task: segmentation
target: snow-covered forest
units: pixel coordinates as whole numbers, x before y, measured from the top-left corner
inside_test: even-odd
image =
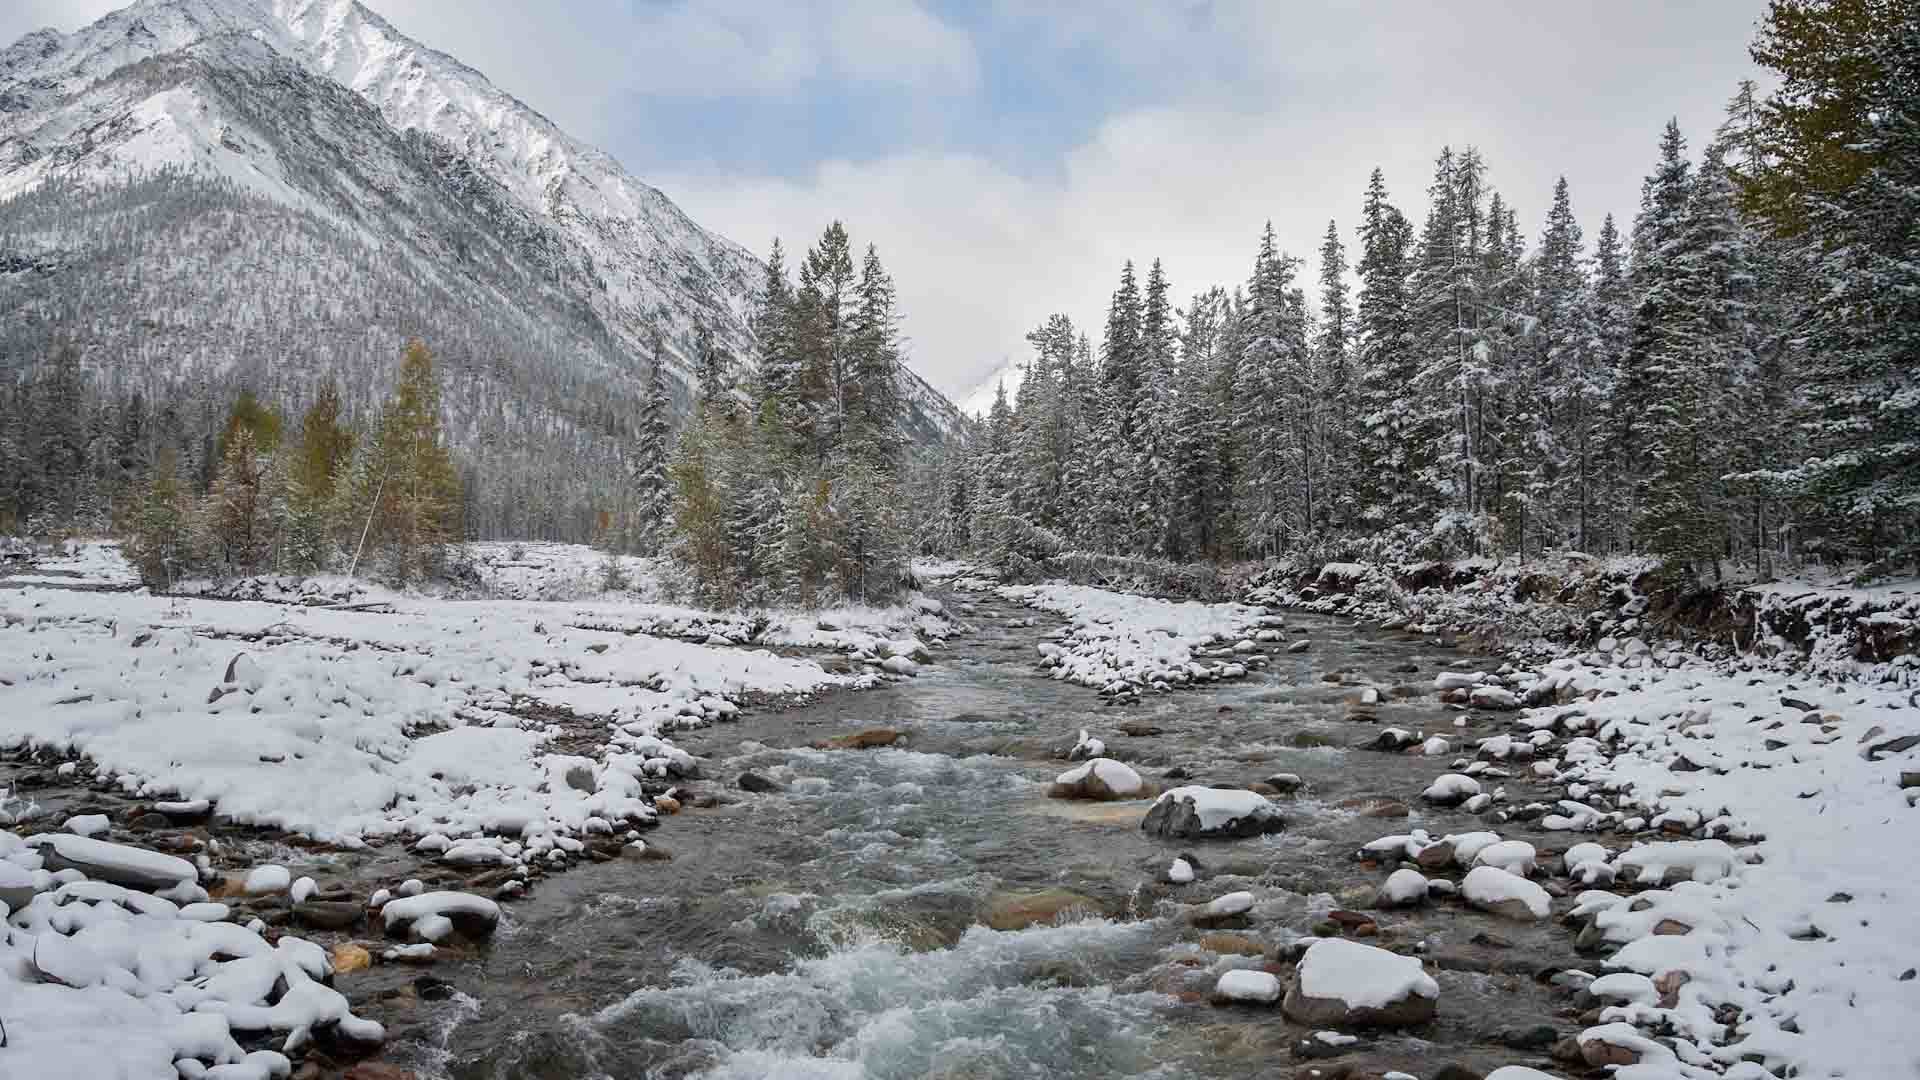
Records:
[[[302,357],[339,354],[343,331],[325,313],[383,306],[413,313],[429,349],[461,358],[439,370],[441,413],[461,481],[447,535],[593,540],[614,549],[685,552],[711,595],[736,603],[874,586],[827,568],[882,534],[894,577],[905,542],[924,554],[984,554],[1017,569],[1069,550],[1202,562],[1287,555],[1392,559],[1576,551],[1655,554],[1704,572],[1736,560],[1760,571],[1812,561],[1885,567],[1913,559],[1920,530],[1920,391],[1915,382],[1915,48],[1898,17],[1834,36],[1779,17],[1754,45],[1778,87],[1739,86],[1715,132],[1650,131],[1641,206],[1584,236],[1573,182],[1558,183],[1543,221],[1523,225],[1513,194],[1475,148],[1442,149],[1422,198],[1376,172],[1354,191],[1357,219],[1331,223],[1311,260],[1278,250],[1271,227],[1253,241],[1249,279],[1198,291],[1181,307],[1160,261],[1124,267],[1097,335],[1062,312],[1036,326],[1019,390],[955,438],[904,437],[900,390],[864,395],[882,364],[899,368],[890,294],[831,232],[791,284],[777,252],[755,295],[747,373],[706,326],[678,345],[655,336],[638,378],[608,385],[590,373],[631,361],[476,363],[479,356],[610,355],[620,344],[567,317],[560,295],[476,323],[415,260],[363,253],[311,215],[274,208],[234,188],[167,171],[87,198],[85,214],[68,214],[76,189],[55,183],[7,201],[0,222],[17,239],[66,234],[66,244],[13,243],[14,345],[60,340],[0,401],[0,520],[17,529],[124,529],[164,459],[187,499],[218,500],[238,393],[290,418],[320,403],[371,431],[391,360],[364,334],[341,396]],[[188,295],[238,269],[236,261],[299,262],[309,283],[283,333],[246,336],[247,365],[200,367],[169,352]],[[106,272],[97,293],[32,292],[60,249],[154,253],[95,257]],[[276,539],[248,560],[200,555],[216,573],[311,569],[341,561],[346,543],[298,556]],[[265,214],[284,219],[239,253],[194,242],[211,217]],[[911,442],[911,538],[887,493]],[[705,372],[689,390],[663,372],[676,352]],[[500,293],[547,295],[497,261]],[[275,495],[261,512],[285,516],[299,499]],[[78,362],[106,350],[138,363]],[[813,471],[834,460],[839,486]]]
[[[1526,227],[1491,163],[1470,147],[1441,149],[1423,198],[1397,195],[1378,169],[1356,193],[1352,232],[1331,221],[1313,262],[1277,250],[1271,227],[1256,241],[1247,281],[1204,290],[1177,310],[1161,262],[1123,268],[1098,338],[1062,312],[1029,333],[1033,351],[1013,397],[1002,392],[975,439],[922,470],[915,487],[928,551],[984,551],[1019,567],[1071,550],[1191,560],[1269,557],[1410,559],[1571,551],[1650,553],[1705,572],[1730,559],[1769,568],[1811,560],[1896,567],[1920,556],[1920,81],[1920,38],[1893,6],[1831,34],[1789,8],[1760,37],[1754,53],[1780,80],[1771,94],[1743,83],[1716,132],[1650,131],[1641,205],[1623,225],[1610,213],[1592,239],[1577,222],[1575,185],[1561,179],[1542,223]]]

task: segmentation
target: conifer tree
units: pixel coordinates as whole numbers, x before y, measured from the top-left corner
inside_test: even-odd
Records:
[[[1354,319],[1346,277],[1349,264],[1335,221],[1329,220],[1320,251],[1319,294],[1320,316],[1315,351],[1321,379],[1316,395],[1327,404],[1321,422],[1319,469],[1323,476],[1323,503],[1329,507],[1329,518],[1336,527],[1344,529],[1359,507],[1354,486],[1356,427],[1355,397],[1358,385],[1352,369]]]

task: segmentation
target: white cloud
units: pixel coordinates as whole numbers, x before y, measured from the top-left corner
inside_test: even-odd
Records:
[[[1313,262],[1328,219],[1336,219],[1349,248],[1370,169],[1383,167],[1396,202],[1418,221],[1440,146],[1478,145],[1532,245],[1558,174],[1566,174],[1590,241],[1607,211],[1627,228],[1663,122],[1677,114],[1696,151],[1706,141],[1738,79],[1752,74],[1744,53],[1750,18],[1718,7],[1566,5],[1550,20],[1531,8],[1464,22],[1453,7],[1406,6],[1338,21],[1312,21],[1269,4],[1226,4],[1158,13],[1138,36],[1107,7],[1091,4],[1036,25],[1076,48],[1107,42],[1129,57],[1158,51],[1163,65],[1243,69],[1228,88],[1215,79],[1188,81],[1163,103],[1112,115],[1038,179],[973,155],[907,150],[864,161],[827,160],[798,180],[690,173],[652,177],[700,222],[761,250],[776,233],[797,252],[838,216],[861,242],[874,241],[897,280],[915,367],[951,395],[965,394],[1009,357],[1025,356],[1024,333],[1052,311],[1065,311],[1096,335],[1122,261],[1162,258],[1178,295],[1245,280],[1262,223],[1272,219],[1283,247]]]

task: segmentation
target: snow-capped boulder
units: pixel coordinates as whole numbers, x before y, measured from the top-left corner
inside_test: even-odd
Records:
[[[1252,892],[1240,891],[1225,894],[1203,905],[1197,905],[1188,911],[1188,920],[1192,925],[1202,928],[1214,928],[1244,916],[1253,907],[1254,899]]]
[[[1481,865],[1470,871],[1462,882],[1462,895],[1472,907],[1506,918],[1521,921],[1533,921],[1547,918],[1551,912],[1550,895],[1539,885],[1495,866]]]
[[[432,920],[440,920],[469,940],[479,940],[491,934],[499,919],[499,907],[494,901],[473,894],[436,890],[389,901],[379,913],[388,934],[400,934],[411,930],[422,939],[435,940],[440,924]]]
[[[1250,969],[1235,969],[1223,973],[1217,982],[1211,998],[1217,1004],[1242,1004],[1271,1005],[1281,997],[1282,987],[1278,977],[1268,972]]]
[[[1287,1017],[1312,1027],[1404,1027],[1426,1023],[1434,1018],[1439,991],[1437,982],[1425,972],[1419,960],[1341,938],[1326,938],[1311,945],[1301,959],[1282,1006]]]
[[[1503,687],[1483,685],[1472,689],[1469,699],[1471,705],[1480,708],[1502,710],[1513,710],[1519,708],[1520,704],[1518,697],[1511,691]]]
[[[1493,866],[1518,876],[1525,877],[1531,876],[1536,867],[1537,852],[1532,845],[1523,841],[1507,840],[1487,845],[1476,853],[1473,866]]]
[[[1481,785],[1471,777],[1459,774],[1449,773],[1440,776],[1422,792],[1422,798],[1433,805],[1446,807],[1455,806],[1474,796],[1481,794]]]
[[[1428,895],[1428,881],[1424,875],[1410,868],[1404,868],[1395,871],[1389,876],[1376,895],[1375,906],[1382,909],[1416,906],[1425,902]]]
[[[1050,798],[1109,801],[1141,797],[1146,791],[1145,783],[1136,771],[1122,762],[1102,757],[1089,760],[1073,769],[1059,774],[1048,792]]]
[[[1172,789],[1161,794],[1142,822],[1142,829],[1150,835],[1163,838],[1216,839],[1236,839],[1283,831],[1285,823],[1279,809],[1258,793],[1242,790],[1224,790],[1198,786],[1186,786]]]
[[[1105,756],[1105,748],[1103,740],[1090,736],[1086,729],[1080,729],[1078,740],[1069,751],[1067,756],[1069,761],[1082,761]]]
[[[149,890],[162,889],[197,880],[197,872],[193,864],[177,857],[130,846],[69,834],[48,833],[35,836],[27,842],[40,847],[46,870],[74,869],[91,879],[108,882],[130,888]]]
[[[249,872],[243,882],[242,891],[249,896],[271,895],[288,892],[292,881],[290,873],[285,867],[270,864],[256,867]]]

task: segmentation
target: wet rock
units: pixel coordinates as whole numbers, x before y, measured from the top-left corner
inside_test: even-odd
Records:
[[[1198,943],[1202,949],[1220,955],[1260,956],[1264,954],[1264,946],[1258,941],[1245,935],[1225,932],[1211,932],[1201,936]]]
[[[1385,819],[1404,818],[1410,816],[1410,810],[1405,804],[1393,799],[1379,796],[1364,796],[1344,800],[1336,805],[1341,809],[1347,810],[1365,818]]]
[[[1551,1025],[1537,1025],[1531,1027],[1503,1029],[1496,1034],[1496,1041],[1507,1048],[1524,1051],[1543,1050],[1552,1046],[1559,1038],[1558,1032]]]
[[[1117,730],[1130,737],[1151,737],[1160,735],[1164,733],[1164,729],[1157,725],[1143,720],[1130,720],[1120,724]]]
[[[1147,787],[1137,772],[1123,763],[1105,758],[1096,758],[1059,775],[1047,793],[1050,798],[1076,800],[1113,801],[1139,798],[1147,793]]]
[[[381,1062],[359,1062],[347,1070],[343,1075],[342,1080],[417,1080],[417,1074],[412,1071],[393,1064]]]
[[[855,750],[890,747],[904,737],[898,730],[885,728],[875,728],[823,740],[814,744],[816,749],[829,750]]]
[[[1289,653],[1302,653],[1313,647],[1313,642],[1309,641],[1305,637],[1286,647]]]
[[[357,925],[364,915],[364,908],[359,903],[338,901],[309,900],[293,906],[293,918],[306,927],[324,930],[342,930]]]
[[[1274,790],[1277,795],[1290,795],[1296,793],[1304,787],[1305,783],[1301,777],[1296,774],[1288,773],[1277,773],[1266,778],[1264,783]]]
[[[1068,913],[1079,912],[1095,913],[1099,910],[1097,902],[1086,896],[1058,888],[1033,892],[999,893],[990,896],[980,914],[980,921],[996,931],[1009,931],[1023,929],[1034,925],[1055,923]]]
[[[753,793],[775,793],[784,791],[785,787],[777,781],[751,770],[741,773],[736,782],[741,789]]]
[[[1243,923],[1254,902],[1253,894],[1243,891],[1225,894],[1206,904],[1188,909],[1187,917],[1190,924],[1198,928],[1211,929]]]
[[[1433,870],[1445,868],[1454,861],[1455,845],[1453,841],[1445,839],[1423,846],[1414,857],[1415,864],[1424,869]]]
[[[342,942],[334,946],[330,953],[330,958],[333,972],[336,976],[351,973],[369,968],[372,963],[371,953],[365,948],[352,942]]]
[[[1388,752],[1397,752],[1418,743],[1420,739],[1412,732],[1397,728],[1390,728],[1382,731],[1363,747],[1367,749]]]
[[[1246,791],[1226,791],[1190,786],[1171,789],[1159,797],[1142,822],[1142,829],[1150,836],[1172,839],[1237,839],[1284,831],[1285,823],[1279,809],[1259,794]]]

